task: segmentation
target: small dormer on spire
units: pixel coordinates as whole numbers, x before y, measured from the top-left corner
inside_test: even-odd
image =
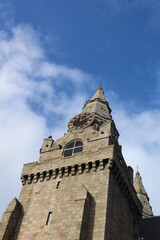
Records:
[[[140,174],[138,170],[138,168],[134,179],[134,187],[136,191],[137,195],[137,196],[139,199],[143,207],[143,210],[142,215],[145,219],[145,217],[149,217],[153,216],[152,208],[151,207],[149,202],[149,198],[147,193],[142,182],[142,179]]]

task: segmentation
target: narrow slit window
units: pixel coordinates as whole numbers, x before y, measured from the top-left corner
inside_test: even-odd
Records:
[[[58,181],[57,184],[56,189],[58,189],[60,185],[60,181]]]
[[[52,212],[49,212],[48,215],[46,223],[46,225],[49,225],[52,217]]]

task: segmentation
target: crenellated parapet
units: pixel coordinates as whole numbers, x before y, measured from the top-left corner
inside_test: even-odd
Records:
[[[32,173],[23,175],[21,177],[22,185],[37,183],[39,180],[39,182],[48,181],[53,179],[66,177],[78,175],[77,174],[89,173],[91,171],[95,172],[99,170],[104,170],[109,160],[110,159],[103,159],[101,160],[91,161],[73,165],[70,165],[62,167],[58,167],[54,169],[50,169],[45,171]]]

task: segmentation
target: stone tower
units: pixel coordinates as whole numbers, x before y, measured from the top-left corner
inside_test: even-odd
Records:
[[[153,217],[153,214],[152,209],[149,202],[149,198],[147,193],[143,185],[142,180],[142,179],[138,170],[137,170],[134,180],[134,186],[137,193],[137,197],[138,197],[143,207],[142,216],[145,217]]]
[[[68,124],[68,132],[60,139],[54,141],[51,136],[45,139],[41,148],[39,161],[30,163],[24,165],[21,178],[23,186],[20,195],[19,200],[15,199],[10,203],[6,211],[3,215],[0,225],[0,239],[37,240],[131,240],[138,239],[139,233],[139,222],[141,218],[142,206],[136,194],[133,184],[133,173],[132,168],[127,166],[124,160],[118,140],[119,135],[111,115],[111,110],[108,103],[105,99],[103,90],[100,86],[96,92],[90,100],[86,101],[81,113],[72,118]]]

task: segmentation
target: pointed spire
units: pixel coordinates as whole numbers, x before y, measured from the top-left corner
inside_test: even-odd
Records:
[[[143,207],[143,211],[142,213],[143,217],[148,217],[153,216],[153,214],[152,209],[149,202],[149,198],[147,193],[142,182],[142,179],[138,170],[137,168],[137,170],[134,181],[134,187],[136,191],[137,195],[137,196],[139,199]]]
[[[101,86],[100,86],[92,97],[91,100],[99,99],[104,102],[106,101],[104,94],[104,92]]]
[[[138,170],[138,168],[136,174],[134,181],[134,186],[136,190],[137,193],[141,193],[142,194],[147,195],[147,194],[142,182],[142,179]]]
[[[87,100],[83,108],[83,112],[92,112],[96,115],[98,115],[102,117],[111,119],[112,118],[111,114],[110,116],[111,110],[108,103],[105,98],[104,93],[104,92],[101,86],[100,86],[90,100]]]

